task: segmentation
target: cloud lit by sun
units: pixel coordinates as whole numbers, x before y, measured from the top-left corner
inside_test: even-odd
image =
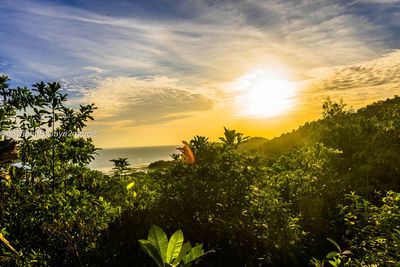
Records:
[[[296,89],[295,84],[267,71],[259,70],[239,78],[237,82],[237,87],[240,91],[240,92],[236,99],[238,109],[238,116],[246,116],[264,118],[277,116],[283,114],[292,108],[293,104],[293,100],[296,94]]]

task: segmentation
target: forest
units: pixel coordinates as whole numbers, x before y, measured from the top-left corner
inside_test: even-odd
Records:
[[[0,266],[271,266],[400,266],[400,96],[374,103],[355,111],[342,101],[336,102],[328,98],[322,105],[321,118],[270,140],[254,137],[221,126],[221,137],[218,142],[212,142],[206,137],[197,135],[183,144],[180,152],[171,156],[171,160],[152,163],[146,172],[132,171],[124,158],[114,159],[114,173],[109,175],[87,167],[98,151],[90,137],[62,133],[80,133],[95,116],[96,104],[82,105],[74,109],[67,105],[68,97],[57,82],[35,84],[32,88],[24,87],[10,88],[8,76],[0,76],[0,133],[20,131],[20,137],[11,139],[2,134],[0,144],[0,249]],[[39,132],[49,133],[40,137]]]

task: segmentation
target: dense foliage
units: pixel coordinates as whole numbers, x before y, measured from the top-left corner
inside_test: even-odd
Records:
[[[400,256],[400,213],[399,209],[400,175],[400,98],[396,97],[355,111],[328,99],[323,105],[322,119],[309,123],[292,132],[271,140],[249,139],[242,134],[226,128],[219,142],[211,142],[207,137],[197,136],[185,144],[184,153],[191,153],[189,158],[174,154],[171,161],[161,161],[150,165],[146,173],[131,171],[126,158],[114,159],[114,175],[106,175],[86,167],[96,152],[92,139],[75,134],[67,135],[61,133],[81,133],[96,107],[92,104],[74,109],[65,105],[67,98],[57,83],[37,83],[33,89],[23,88],[10,89],[7,83],[8,79],[3,76],[0,80],[0,131],[19,130],[22,135],[18,138],[19,164],[10,165],[10,160],[1,163],[1,232],[22,256],[17,255],[4,245],[1,249],[0,264],[4,266],[154,266],[153,260],[142,250],[138,241],[144,239],[152,225],[159,225],[170,235],[180,228],[194,245],[202,243],[205,249],[216,251],[205,256],[199,264],[205,266],[303,266],[310,264],[321,266],[398,265]],[[37,132],[51,133],[37,136]]]

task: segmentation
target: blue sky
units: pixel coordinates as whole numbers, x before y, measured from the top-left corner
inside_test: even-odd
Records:
[[[115,146],[171,144],[199,133],[213,137],[218,135],[223,125],[241,128],[249,134],[271,136],[295,127],[307,120],[319,116],[315,109],[325,96],[341,96],[355,107],[396,94],[399,82],[400,2],[387,0],[321,1],[302,0],[290,1],[202,1],[198,0],[182,1],[36,1],[2,0],[0,7],[1,26],[0,31],[0,73],[8,75],[15,86],[30,85],[38,81],[60,81],[71,97],[71,103],[94,102],[99,106],[93,128],[100,129],[101,133],[96,142],[101,146]],[[274,78],[286,79],[296,84],[297,92],[293,111],[276,118],[242,118],[237,111],[237,96],[244,92],[236,87],[238,79],[258,70],[263,70]],[[265,123],[274,124],[274,129],[265,129]]]

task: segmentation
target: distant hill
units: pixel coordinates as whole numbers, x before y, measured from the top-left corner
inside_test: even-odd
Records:
[[[321,123],[322,119],[312,122],[308,122],[301,126],[297,129],[287,133],[285,133],[278,137],[273,138],[269,140],[261,137],[255,137],[250,139],[239,147],[239,151],[258,152],[264,154],[273,156],[278,155],[295,148],[300,147],[304,145],[312,127],[316,127]],[[379,112],[384,108],[390,107],[400,103],[400,96],[395,95],[394,98],[390,98],[384,101],[378,101],[357,110],[356,114],[360,116],[368,117],[379,116]]]
[[[244,151],[253,152],[259,152],[260,147],[268,141],[268,139],[261,137],[253,137],[243,142],[245,143],[240,144],[238,148],[236,149],[239,151],[246,152]]]
[[[311,123],[307,123],[299,127],[298,129],[288,133],[285,133],[280,136],[267,141],[259,148],[259,152],[266,154],[273,155],[279,155],[294,148],[302,146],[305,144],[305,141],[309,134],[309,130],[311,129],[311,125],[316,122]]]

